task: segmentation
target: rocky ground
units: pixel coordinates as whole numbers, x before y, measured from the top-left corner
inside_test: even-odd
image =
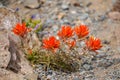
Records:
[[[41,66],[42,65],[36,65],[39,67],[34,71],[37,73],[39,73],[38,80],[120,80],[120,35],[119,37],[120,31],[120,13],[115,11],[112,11],[115,0],[7,0],[10,2],[9,3],[4,0],[2,0],[0,6],[4,5],[9,8],[13,9],[15,11],[20,14],[21,17],[26,18],[34,17],[37,19],[41,19],[43,24],[43,29],[39,34],[40,38],[45,32],[45,34],[49,33],[54,34],[60,27],[62,25],[68,24],[72,26],[83,23],[87,25],[91,31],[90,35],[94,35],[98,37],[102,40],[103,46],[103,47],[99,52],[99,54],[92,59],[90,60],[86,58],[83,59],[84,62],[82,64],[79,71],[78,72],[70,73],[59,72],[51,70],[45,71],[44,72]]]

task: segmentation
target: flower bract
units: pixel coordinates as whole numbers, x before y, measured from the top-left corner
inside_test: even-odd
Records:
[[[25,33],[26,35],[28,31],[28,29],[25,24],[26,23],[19,24],[21,23],[17,23],[15,27],[14,27],[12,31],[15,32],[13,33],[22,37],[24,37]]]
[[[75,32],[78,37],[78,38],[82,38],[88,35],[89,34],[89,30],[87,26],[85,25],[79,25],[81,26],[76,26],[74,29]]]
[[[62,26],[62,28],[59,32],[58,30],[58,36],[63,39],[67,38],[71,38],[69,37],[73,36],[73,28],[72,30],[71,26]]]
[[[101,40],[92,36],[91,36],[87,42],[86,40],[86,45],[89,50],[94,50],[92,51],[98,50],[102,47],[101,42]]]
[[[54,36],[51,36],[47,39],[43,39],[42,43],[43,41],[43,48],[54,51],[58,48],[59,48],[60,44],[60,41],[55,38]]]

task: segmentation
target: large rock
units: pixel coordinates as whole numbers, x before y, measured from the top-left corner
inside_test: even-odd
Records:
[[[29,63],[26,59],[24,54],[24,50],[21,45],[21,41],[22,42],[20,38],[11,31],[16,24],[17,22],[21,22],[21,20],[19,16],[13,11],[9,9],[5,8],[0,8],[0,80],[27,80],[25,79],[30,80],[37,80],[37,75],[33,73],[33,69],[32,68],[29,64]]]
[[[12,33],[11,31],[13,27],[14,27],[16,23],[20,21],[19,16],[15,14],[15,13],[8,9],[4,8],[0,8],[0,40],[1,46],[0,44],[1,47],[0,48],[1,56],[0,57],[3,57],[1,58],[0,59],[1,59],[0,62],[1,60],[1,65],[0,66],[5,68],[9,66],[8,65],[11,59],[12,59],[12,55],[10,54],[15,54],[11,52],[12,45],[11,42],[12,37],[11,39],[10,36]],[[4,64],[3,66],[2,64],[3,62]]]
[[[8,51],[9,47],[9,42],[8,38],[5,37],[7,36],[6,32],[3,31],[2,33],[0,30],[0,68],[6,68],[10,60],[10,52]]]
[[[114,12],[110,12],[108,15],[111,19],[116,20],[120,20],[120,12],[116,11],[112,11]]]
[[[24,6],[27,8],[34,9],[40,8],[40,5],[38,0],[25,0],[24,2]]]
[[[11,31],[11,30],[16,24],[16,23],[21,21],[19,15],[18,15],[13,11],[9,9],[5,8],[0,8],[0,30],[4,30]]]
[[[113,10],[116,11],[120,12],[120,0],[114,0],[115,2],[113,6]]]

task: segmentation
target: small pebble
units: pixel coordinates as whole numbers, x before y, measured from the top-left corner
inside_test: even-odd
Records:
[[[67,4],[62,4],[61,8],[64,10],[69,10],[69,5]]]
[[[89,70],[92,69],[91,65],[87,64],[84,64],[83,66],[85,70]]]
[[[105,15],[101,15],[99,18],[99,21],[103,21],[107,18],[106,17]]]
[[[90,16],[86,13],[82,14],[81,14],[79,18],[81,20],[85,20]]]
[[[81,80],[77,77],[76,77],[74,78],[72,79],[74,80]]]
[[[3,5],[0,1],[0,7],[3,7]]]

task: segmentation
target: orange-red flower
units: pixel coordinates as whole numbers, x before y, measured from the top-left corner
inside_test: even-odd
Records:
[[[85,25],[79,25],[81,26],[76,26],[74,29],[75,32],[78,37],[78,38],[82,38],[88,35],[89,34],[89,30],[87,26]]]
[[[69,47],[69,48],[73,48],[76,44],[76,41],[74,40],[68,40],[67,43]]]
[[[73,28],[72,30],[71,26],[62,26],[62,28],[59,32],[58,30],[58,36],[64,39],[65,38],[69,38],[69,37],[73,36]]]
[[[43,39],[43,48],[50,50],[52,50],[54,52],[58,47],[59,49],[60,43],[59,39],[58,41],[54,36],[52,36],[47,39]]]
[[[89,50],[94,50],[92,51],[98,50],[102,47],[101,42],[101,40],[92,36],[91,36],[87,42],[86,40],[86,45]]]
[[[24,37],[24,35],[28,32],[28,28],[27,28],[25,23],[19,24],[21,23],[17,23],[15,27],[14,27],[12,31],[15,32],[13,33],[22,37]]]
[[[33,53],[32,49],[29,49],[27,50],[29,54],[32,54]]]

